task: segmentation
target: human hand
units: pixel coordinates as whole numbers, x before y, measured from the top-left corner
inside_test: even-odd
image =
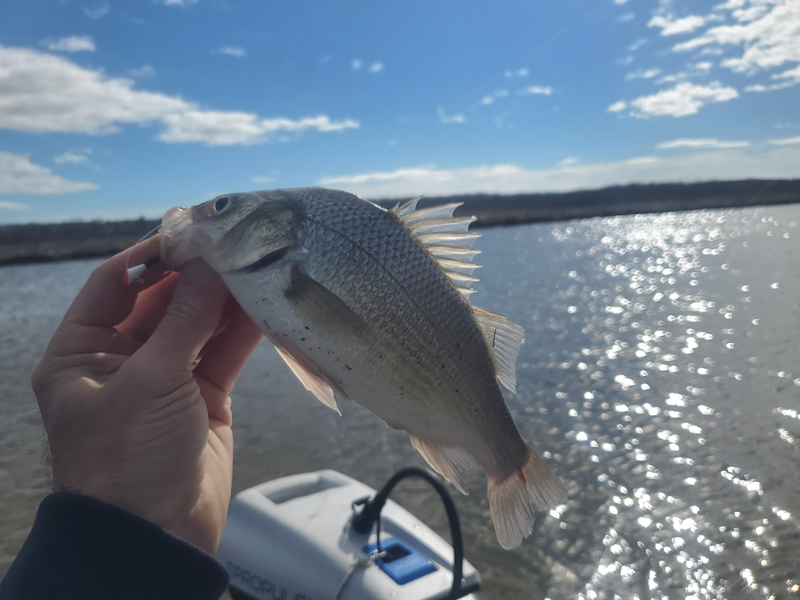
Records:
[[[231,494],[233,442],[230,393],[245,361],[263,336],[230,296],[219,276],[199,259],[187,264],[181,273],[166,274],[166,267],[159,261],[143,274],[143,282],[125,286],[123,280],[127,264],[136,265],[158,254],[160,240],[157,236],[104,262],[93,272],[56,331],[32,380],[49,440],[55,491],[66,491],[92,497],[147,519],[213,555],[221,538]]]

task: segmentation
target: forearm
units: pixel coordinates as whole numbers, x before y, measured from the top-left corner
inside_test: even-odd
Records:
[[[58,493],[49,496],[42,502],[29,537],[0,585],[0,600],[37,599],[81,600],[120,599],[168,599],[217,600],[227,587],[228,575],[223,566],[208,554],[172,535],[156,525],[120,509],[90,498],[73,494]]]

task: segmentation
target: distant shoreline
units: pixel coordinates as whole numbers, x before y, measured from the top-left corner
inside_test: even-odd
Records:
[[[685,184],[636,184],[585,191],[562,193],[538,193],[510,195],[464,195],[424,198],[419,207],[452,202],[464,202],[455,215],[474,215],[479,218],[472,227],[483,227],[620,215],[762,205],[800,203],[800,180],[746,180]],[[134,244],[161,221],[141,218],[137,220],[77,222],[46,224],[9,225],[0,227],[0,266],[104,257],[112,255]],[[393,207],[399,200],[375,200],[380,206]]]

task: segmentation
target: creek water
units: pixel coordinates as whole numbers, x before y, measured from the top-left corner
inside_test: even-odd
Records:
[[[797,333],[800,322],[800,205],[629,216],[487,229],[478,243],[481,281],[473,303],[504,314],[527,329],[517,365],[517,394],[505,394],[520,430],[567,485],[570,499],[556,510],[539,515],[533,535],[517,551],[503,551],[495,540],[482,476],[468,480],[472,495],[455,497],[461,515],[467,558],[482,572],[484,598],[792,598],[800,596],[800,376]],[[401,466],[424,464],[405,437],[356,404],[340,401],[341,419],[306,392],[266,342],[249,360],[233,395],[236,445],[234,491],[283,475],[332,467],[377,488]],[[69,304],[97,260],[0,268],[0,574],[4,573],[23,542],[49,484],[42,459],[43,433],[29,382],[31,372]],[[446,536],[446,517],[431,489],[405,482],[392,497]]]

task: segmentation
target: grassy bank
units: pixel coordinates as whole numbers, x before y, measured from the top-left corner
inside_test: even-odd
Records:
[[[656,184],[619,186],[595,190],[565,193],[501,195],[468,195],[424,198],[420,207],[446,202],[463,202],[456,215],[476,215],[478,219],[473,227],[490,226],[616,215],[800,202],[800,180],[776,181],[746,180],[727,182],[710,182],[691,184]],[[15,225],[0,227],[0,265],[107,256],[130,246],[158,224],[158,220],[139,219],[127,221]],[[379,204],[391,208],[397,201],[377,200]]]

